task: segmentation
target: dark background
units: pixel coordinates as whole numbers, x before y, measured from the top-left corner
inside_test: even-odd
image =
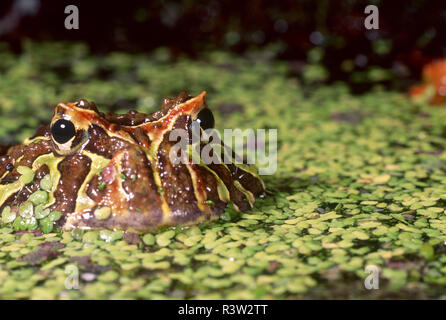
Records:
[[[397,69],[403,75],[409,75],[413,78],[418,78],[422,66],[433,59],[446,55],[446,1],[423,1],[419,0],[401,1],[330,1],[326,0],[316,1],[309,0],[275,1],[248,0],[242,1],[154,1],[130,0],[126,1],[50,0],[1,0],[0,5],[0,41],[7,41],[14,51],[20,52],[24,38],[36,41],[80,41],[88,43],[93,52],[107,52],[111,50],[123,50],[133,52],[149,51],[158,47],[168,47],[174,57],[183,54],[195,57],[206,51],[218,49],[229,50],[242,55],[249,50],[266,47],[274,47],[274,58],[292,60],[298,70],[301,64],[306,62],[308,49],[318,46],[323,49],[324,55],[322,63],[329,71],[329,81],[348,79],[348,73],[341,68],[340,61],[351,59],[355,62],[354,70],[364,69],[371,65]],[[369,3],[378,6],[380,17],[380,29],[376,31],[364,29],[364,9]],[[80,30],[68,30],[64,29],[64,7],[71,4],[77,5],[80,13]]]

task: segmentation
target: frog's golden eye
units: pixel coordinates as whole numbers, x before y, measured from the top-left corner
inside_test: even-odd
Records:
[[[51,128],[51,133],[54,140],[59,144],[64,144],[71,140],[76,134],[76,129],[73,123],[70,121],[64,119],[60,119],[53,124]]]
[[[211,129],[209,128],[214,128],[215,124],[215,120],[213,114],[211,110],[207,108],[203,108],[199,113],[196,120],[200,125],[200,127],[204,130]]]

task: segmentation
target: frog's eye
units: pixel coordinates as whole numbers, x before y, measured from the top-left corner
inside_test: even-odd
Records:
[[[214,128],[215,122],[215,120],[213,114],[210,109],[206,108],[204,108],[204,109],[200,111],[198,115],[196,120],[200,125],[203,130],[208,130],[206,129]]]
[[[76,134],[76,129],[74,125],[71,121],[60,119],[53,124],[51,128],[52,137],[57,143],[62,144],[66,143],[72,139]]]

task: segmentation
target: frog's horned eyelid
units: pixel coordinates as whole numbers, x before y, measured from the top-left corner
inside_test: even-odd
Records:
[[[204,105],[205,103],[205,101],[207,93],[208,92],[204,91],[197,96],[194,98],[197,98],[201,100],[201,104]]]
[[[205,100],[207,93],[208,92],[204,91],[197,96],[202,97],[203,100]]]
[[[203,92],[196,96],[182,103],[177,105],[170,110],[163,116],[155,121],[151,121],[143,123],[138,125],[132,126],[122,126],[125,127],[132,128],[143,127],[147,127],[151,128],[158,123],[161,123],[167,119],[175,118],[182,114],[188,114],[195,118],[202,109],[206,108],[205,99],[206,95],[206,91]]]
[[[56,112],[55,117],[54,115],[50,124],[50,128],[51,127],[59,120],[64,119],[62,120],[72,121],[72,116],[68,114],[64,113]]]
[[[66,112],[64,111],[71,109],[67,105],[63,103],[59,103],[55,108],[54,113],[54,115],[63,114]]]
[[[75,106],[71,109],[76,109],[74,110],[87,113],[96,114],[97,112],[95,110],[83,108],[81,107]]]
[[[161,118],[153,122],[149,122],[134,126],[122,126],[125,127],[137,127],[149,125],[151,126],[155,123],[160,122],[172,116],[172,114],[176,114],[184,110],[186,114],[190,114],[194,120],[200,111],[204,108],[206,108],[205,100],[207,93],[205,90],[198,95],[178,105],[173,108],[166,114]],[[58,118],[62,118],[66,120],[73,121],[73,120],[70,114],[65,111],[71,112],[76,111],[75,112],[96,114],[97,112],[95,110],[79,107],[79,103],[86,100],[82,99],[77,102],[71,102],[67,104],[63,103],[59,103],[56,108],[55,114],[60,116],[58,117],[53,117],[53,124]],[[82,126],[76,125],[77,128]]]
[[[196,115],[204,108],[206,107],[205,101],[206,95],[206,91],[203,91],[203,92],[196,96],[188,100],[187,101],[176,106],[172,109],[162,118],[160,120],[164,118],[169,116],[171,113],[175,113],[179,110],[186,109],[192,105],[194,104],[196,105],[187,112],[188,113],[195,116]]]
[[[75,102],[73,103],[71,102],[67,104],[63,103],[59,103],[56,108],[56,113],[61,113],[63,112],[58,112],[58,109],[61,108],[68,111],[73,110],[77,112],[79,112],[95,114],[97,113],[96,111],[92,109],[88,109],[84,107],[80,106],[78,106],[79,102]]]

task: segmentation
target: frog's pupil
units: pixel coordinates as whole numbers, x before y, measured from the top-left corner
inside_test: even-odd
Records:
[[[52,127],[51,130],[52,135],[55,141],[60,144],[63,144],[67,142],[75,136],[76,132],[74,124],[70,121],[61,119],[61,120],[56,121]]]
[[[199,114],[198,115],[197,120],[199,123],[202,129],[205,130],[212,128],[214,128],[215,122],[214,116],[210,110],[211,109],[206,108],[202,110],[201,110]]]

